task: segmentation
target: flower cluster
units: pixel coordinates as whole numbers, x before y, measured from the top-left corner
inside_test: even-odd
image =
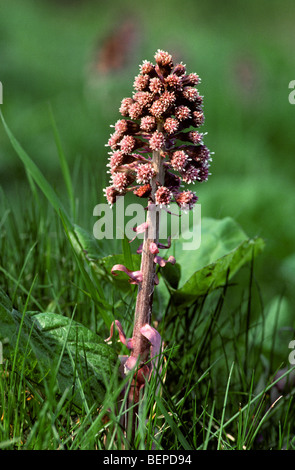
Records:
[[[153,198],[152,202],[159,205],[168,205],[174,201],[182,208],[192,209],[198,198],[193,191],[181,190],[182,183],[190,184],[207,180],[209,173],[209,167],[211,159],[209,150],[203,143],[203,134],[197,131],[204,121],[203,106],[203,99],[196,87],[200,81],[199,76],[194,73],[187,73],[185,65],[181,63],[174,65],[170,54],[159,49],[155,55],[155,64],[145,60],[140,67],[140,73],[135,77],[133,98],[124,98],[121,103],[120,112],[123,118],[117,121],[107,144],[111,149],[108,166],[111,177],[110,185],[104,189],[105,195],[110,205],[114,204],[117,196],[123,195],[130,191],[140,198]],[[157,150],[163,159],[164,171],[164,177],[163,184],[159,184],[155,193],[151,196],[151,183],[156,174],[152,161],[151,153]]]

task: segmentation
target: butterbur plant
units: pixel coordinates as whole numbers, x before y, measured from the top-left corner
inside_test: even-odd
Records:
[[[115,124],[107,145],[111,148],[109,160],[110,185],[104,190],[108,203],[113,207],[117,198],[131,192],[137,197],[147,200],[145,222],[134,229],[135,233],[144,233],[143,243],[139,246],[137,252],[141,257],[141,266],[139,271],[131,271],[128,266],[118,264],[112,267],[112,274],[116,276],[119,270],[127,274],[131,283],[138,285],[132,338],[127,340],[119,320],[115,322],[121,340],[130,350],[130,355],[121,358],[124,374],[131,374],[132,380],[129,395],[129,403],[138,403],[141,394],[155,367],[155,359],[159,356],[161,348],[161,336],[152,326],[153,293],[158,281],[157,268],[165,268],[166,263],[175,264],[176,260],[172,255],[165,259],[160,254],[160,250],[170,248],[171,239],[164,244],[159,242],[159,227],[161,210],[169,210],[170,203],[176,203],[181,210],[192,210],[198,199],[195,193],[183,185],[206,181],[208,177],[211,157],[208,149],[203,143],[204,134],[197,129],[204,123],[203,98],[196,87],[201,81],[197,73],[188,73],[183,63],[173,64],[172,55],[159,49],[155,55],[155,64],[145,60],[140,67],[140,73],[135,77],[133,97],[123,98],[119,109],[122,116]],[[111,337],[113,332],[112,324]]]

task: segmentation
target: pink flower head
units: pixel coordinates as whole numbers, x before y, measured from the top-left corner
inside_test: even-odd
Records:
[[[135,90],[132,97],[123,98],[119,109],[123,119],[119,119],[115,124],[115,132],[110,136],[108,144],[111,148],[112,153],[108,164],[112,178],[106,196],[110,204],[114,199],[111,191],[118,191],[123,194],[130,190],[138,197],[145,198],[158,205],[168,205],[173,195],[179,194],[180,183],[192,183],[206,181],[209,175],[210,153],[203,144],[204,135],[196,129],[204,124],[203,99],[196,87],[200,82],[199,76],[195,73],[188,73],[183,63],[174,64],[171,54],[158,48],[155,57],[155,64],[145,60],[140,67],[140,72],[135,78],[133,84]],[[157,175],[151,163],[155,156],[154,152],[158,152],[163,157],[161,185],[163,189],[157,188],[153,185],[157,180]]]
[[[166,83],[168,87],[179,90],[182,90],[183,83],[181,77],[174,73],[172,73],[165,78],[165,83]]]
[[[150,132],[154,130],[156,126],[156,120],[154,116],[146,115],[148,116],[143,116],[141,119],[140,126],[141,130],[145,131],[146,132]]]
[[[188,137],[191,142],[196,145],[201,143],[203,139],[203,134],[196,131],[191,131],[189,132],[188,133]]]
[[[164,129],[169,135],[174,133],[178,130],[180,122],[179,124],[179,122],[176,118],[170,117],[166,119],[164,123]]]
[[[194,102],[198,98],[199,94],[197,89],[193,87],[189,86],[184,88],[183,93],[184,98],[185,98],[189,101]]]
[[[200,83],[200,77],[195,73],[190,73],[184,80],[187,85],[194,86]]]
[[[148,163],[146,164],[141,164],[137,166],[136,171],[136,179],[138,183],[143,183],[145,184],[150,182],[150,181],[155,175],[156,174],[155,169],[154,169],[152,164]]]
[[[153,99],[153,98],[152,94],[146,91],[140,91],[136,93],[135,93],[133,97],[136,102],[140,105],[141,109],[150,104]]]
[[[119,110],[122,115],[127,117],[129,114],[129,109],[130,107],[134,102],[132,98],[124,98],[121,103]]]
[[[163,89],[163,85],[162,80],[159,79],[161,78],[155,77],[150,79],[149,86],[150,91],[154,93],[160,94]]]
[[[191,116],[191,111],[189,107],[184,105],[181,105],[177,107],[175,111],[175,115],[178,120],[181,121],[189,119]]]
[[[184,76],[186,72],[186,68],[184,64],[180,63],[176,65],[173,69],[173,73],[177,75],[177,76]],[[183,81],[183,77],[182,78]]]
[[[143,113],[143,107],[139,102],[135,102],[131,104],[128,109],[128,114],[130,117],[130,118],[135,120],[140,119]]]
[[[191,210],[197,202],[198,198],[192,191],[187,190],[179,193],[175,195],[175,199],[176,203],[180,206],[181,209]]]
[[[177,151],[176,151],[172,154],[171,161],[172,166],[175,170],[182,171],[184,168],[189,158],[187,154],[183,150],[179,150]]]
[[[130,120],[126,119],[119,119],[115,124],[115,131],[119,133],[124,134],[129,132],[134,133],[138,131],[139,129],[139,125],[136,123]]]
[[[155,101],[154,101],[150,109],[151,114],[156,118],[160,118],[165,112],[167,108],[166,104],[159,99]]]
[[[161,149],[163,146],[165,142],[165,138],[163,133],[158,131],[155,131],[149,140],[149,145],[151,149],[156,151]]]
[[[204,162],[208,162],[210,159],[210,152],[208,148],[204,145],[200,145],[196,146],[191,146],[187,147],[187,152],[188,154],[191,158],[193,163],[201,164]]]
[[[169,205],[171,201],[172,195],[171,191],[168,188],[164,186],[160,186],[157,190],[155,194],[155,201],[157,205]]]
[[[155,59],[157,64],[164,67],[168,65],[172,65],[172,57],[169,53],[162,50],[158,49],[155,55]]]
[[[196,168],[192,165],[188,165],[183,171],[182,176],[182,180],[186,183],[191,184],[189,183],[193,183],[198,180],[199,176],[199,169]]]
[[[106,166],[110,166],[110,168],[114,170],[119,166],[123,164],[124,160],[124,155],[120,150],[116,150],[110,157],[110,163]]]
[[[141,64],[140,69],[142,74],[146,74],[151,75],[154,71],[155,66],[150,62],[146,60],[144,60],[142,66]]]
[[[139,74],[139,75],[135,77],[134,84],[134,88],[138,91],[143,91],[147,89],[149,85],[150,77],[146,74]]]
[[[209,170],[208,165],[204,165],[198,170],[199,172],[199,181],[207,181],[209,176]]]
[[[128,154],[132,152],[135,148],[136,144],[136,141],[134,137],[130,135],[127,135],[123,137],[120,143],[121,151],[124,154]]]
[[[109,206],[113,206],[116,201],[116,198],[121,195],[122,195],[120,191],[119,191],[113,186],[109,186],[103,190],[107,199],[107,202],[111,205]]]
[[[156,54],[155,55],[156,64],[157,64],[156,68],[162,76],[165,76],[171,73],[172,67],[173,67],[172,56],[168,53],[162,50],[158,50]]]
[[[117,131],[115,131],[110,137],[108,141],[108,145],[112,150],[116,150],[118,147],[122,138],[122,133]]]
[[[196,127],[200,127],[204,122],[204,113],[201,111],[194,111],[193,114],[192,118],[193,120],[193,125]]]
[[[113,187],[117,190],[117,191],[122,192],[127,188],[128,184],[128,178],[126,174],[122,173],[113,173],[112,178]]]

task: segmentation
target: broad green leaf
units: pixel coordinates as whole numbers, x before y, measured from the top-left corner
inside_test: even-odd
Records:
[[[197,298],[224,284],[227,278],[231,279],[238,270],[247,262],[251,260],[252,256],[256,256],[264,247],[264,241],[260,238],[249,239],[239,225],[230,217],[219,220],[203,217],[201,227],[201,243],[199,248],[195,250],[184,250],[185,245],[188,239],[185,232],[181,238],[172,241],[172,245],[165,255],[173,254],[178,262],[172,267],[169,263],[161,270],[161,274],[169,285],[170,292],[176,305],[187,305]],[[101,253],[97,242],[92,235],[77,226],[75,232],[79,240],[80,246],[89,262],[93,267],[98,277],[107,278],[119,289],[123,291],[130,289],[127,276],[123,273],[119,273],[116,277],[110,276],[111,267],[116,264],[124,264],[131,270],[131,266],[126,263],[126,258],[130,260],[130,253],[126,252],[126,245],[124,255],[112,255],[101,257]],[[131,254],[133,269],[138,270],[140,266],[140,256]],[[157,289],[163,291],[162,282]]]
[[[22,314],[10,306],[9,299],[0,291],[0,340],[3,344],[3,357],[12,359],[16,356],[15,367],[21,371],[22,367],[27,378],[40,383],[50,374],[55,374],[57,387],[61,394],[68,390],[70,398],[73,393],[73,402],[78,406],[82,406],[83,400],[86,400],[89,407],[102,402],[105,392],[105,384],[109,379],[116,364],[117,356],[112,348],[108,345],[96,334],[81,324],[64,316],[47,312],[41,313],[27,313],[22,320]],[[17,349],[16,351],[18,332],[22,321],[22,325]]]
[[[41,330],[45,342],[50,348],[59,352],[66,340],[67,349],[76,360],[74,366],[67,351],[64,353],[57,377],[59,386],[62,391],[74,383],[74,367],[76,368],[76,373],[79,377],[79,381],[83,384],[83,392],[87,399],[89,405],[103,400],[105,391],[105,384],[111,376],[116,362],[117,356],[111,347],[104,342],[99,336],[78,322],[73,321],[70,323],[70,318],[55,314],[49,314],[45,312],[34,315],[33,319],[37,327]],[[76,401],[82,399],[79,392]]]
[[[182,237],[172,242],[175,258],[181,270],[181,276],[177,271],[178,289],[171,287],[174,302],[178,305],[183,305],[188,304],[199,296],[203,295],[218,287],[222,286],[226,281],[228,275],[229,279],[247,262],[251,260],[252,256],[256,256],[264,247],[264,242],[261,238],[249,239],[237,223],[232,219],[228,217],[220,220],[216,220],[211,218],[203,218],[201,230],[201,243],[199,248],[192,251],[183,249],[186,238]],[[165,278],[165,270],[162,270],[163,275]]]

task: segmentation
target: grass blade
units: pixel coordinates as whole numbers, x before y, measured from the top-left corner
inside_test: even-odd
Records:
[[[4,127],[8,137],[14,149],[19,157],[23,163],[26,169],[44,194],[50,203],[54,208],[58,214],[62,211],[62,213],[66,216],[68,221],[70,220],[64,207],[61,201],[54,190],[45,177],[34,162],[22,147],[10,130],[5,121],[0,109],[0,116]]]
[[[73,187],[68,164],[62,146],[60,136],[58,132],[51,105],[49,103],[49,111],[50,115],[51,123],[53,130],[55,141],[58,153],[62,174],[64,179],[71,205],[71,211],[73,218],[75,215],[75,203]]]
[[[221,443],[223,428],[225,413],[226,405],[228,397],[229,388],[231,377],[233,370],[234,363],[232,363],[227,383],[225,394],[221,420],[219,433],[217,449],[220,450],[221,450]]]

